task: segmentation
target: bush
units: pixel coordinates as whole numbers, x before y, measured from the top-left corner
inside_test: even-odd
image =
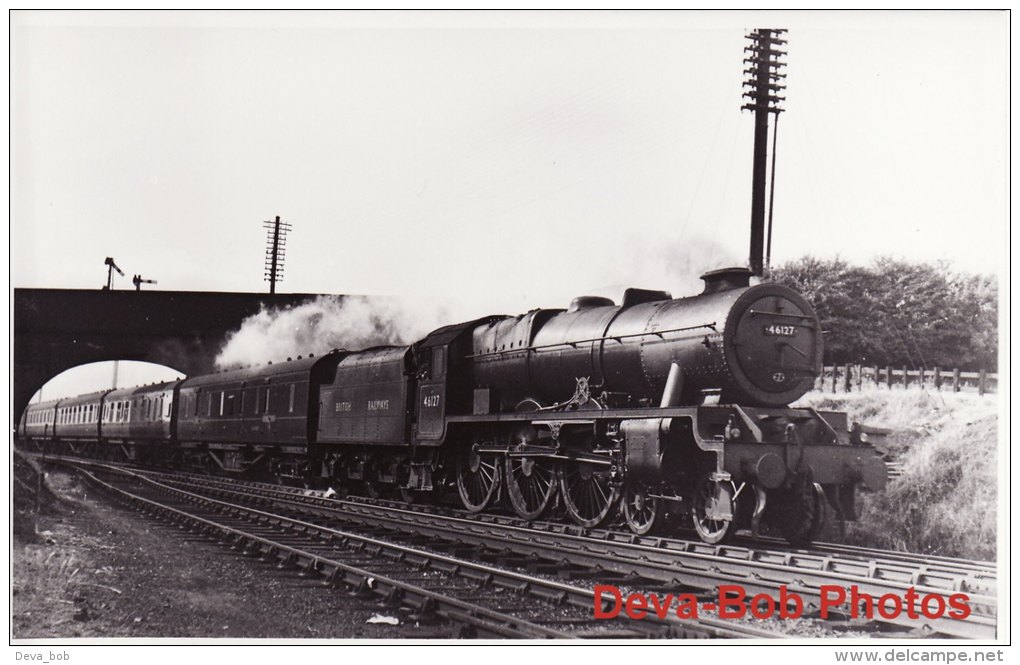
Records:
[[[996,400],[975,395],[930,393],[923,391],[906,391],[902,393],[876,392],[836,396],[811,393],[798,404],[822,409],[845,410],[853,420],[892,429],[888,447],[894,458],[903,463],[903,476],[891,479],[884,492],[859,494],[859,520],[848,524],[844,542],[866,546],[973,559],[994,560],[996,555],[997,513],[998,421]],[[826,540],[839,538],[836,526],[829,524],[824,535]]]
[[[971,371],[983,369],[995,372],[998,355],[998,286],[995,277],[952,273],[945,264],[917,264],[881,258],[869,267],[853,266],[839,259],[825,260],[806,257],[774,269],[769,276],[770,280],[791,287],[805,296],[816,308],[825,332],[825,363],[906,366],[914,368],[955,367]]]

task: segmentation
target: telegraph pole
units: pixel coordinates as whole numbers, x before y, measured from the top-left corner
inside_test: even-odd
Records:
[[[763,275],[763,254],[765,242],[765,206],[769,116],[774,114],[778,123],[778,115],[784,110],[777,105],[786,99],[775,94],[786,87],[778,82],[787,76],[778,71],[787,65],[778,58],[787,54],[776,47],[787,43],[781,36],[786,33],[786,29],[760,28],[746,36],[752,43],[744,49],[751,54],[743,60],[749,66],[744,73],[748,76],[743,85],[751,88],[742,95],[752,100],[741,108],[755,113],[755,120],[750,249],[749,263],[752,273],[758,276]],[[769,247],[771,251],[771,226],[770,222]],[[774,179],[774,163],[773,159],[773,183]]]
[[[282,221],[277,215],[274,221],[264,221],[263,225],[267,230],[267,245],[265,267],[268,272],[265,273],[265,279],[270,282],[270,293],[275,294],[277,281],[282,281],[285,256],[286,235],[291,228],[290,224]]]

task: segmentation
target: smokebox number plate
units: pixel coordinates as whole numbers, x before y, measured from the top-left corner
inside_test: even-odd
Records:
[[[796,335],[797,327],[790,325],[767,325],[763,327],[765,336],[784,336],[791,337]]]

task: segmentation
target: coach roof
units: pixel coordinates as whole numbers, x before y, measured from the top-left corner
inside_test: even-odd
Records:
[[[252,367],[228,370],[187,379],[182,382],[182,388],[192,388],[227,384],[254,385],[279,376],[294,374],[310,374],[321,363],[334,365],[344,356],[345,352],[332,351],[322,356],[312,356],[276,362]]]

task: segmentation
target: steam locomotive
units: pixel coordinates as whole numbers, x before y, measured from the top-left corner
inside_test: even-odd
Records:
[[[405,501],[436,501],[446,493],[475,513],[501,506],[530,521],[561,511],[581,527],[598,527],[620,516],[637,535],[688,519],[703,541],[721,543],[740,529],[772,525],[793,544],[804,545],[818,536],[827,501],[841,519],[855,519],[855,492],[859,485],[879,491],[886,482],[886,467],[858,426],[850,427],[845,414],[787,406],[810,390],[821,367],[822,335],[814,308],[796,292],[775,284],[751,285],[748,269],[725,269],[704,274],[702,294],[674,300],[668,292],[628,289],[620,306],[603,297],[577,297],[567,309],[539,309],[517,316],[491,316],[441,328],[410,345],[347,350],[143,387],[113,390],[29,405],[18,426],[18,438],[40,449],[232,474],[264,475],[351,492],[400,495]]]

